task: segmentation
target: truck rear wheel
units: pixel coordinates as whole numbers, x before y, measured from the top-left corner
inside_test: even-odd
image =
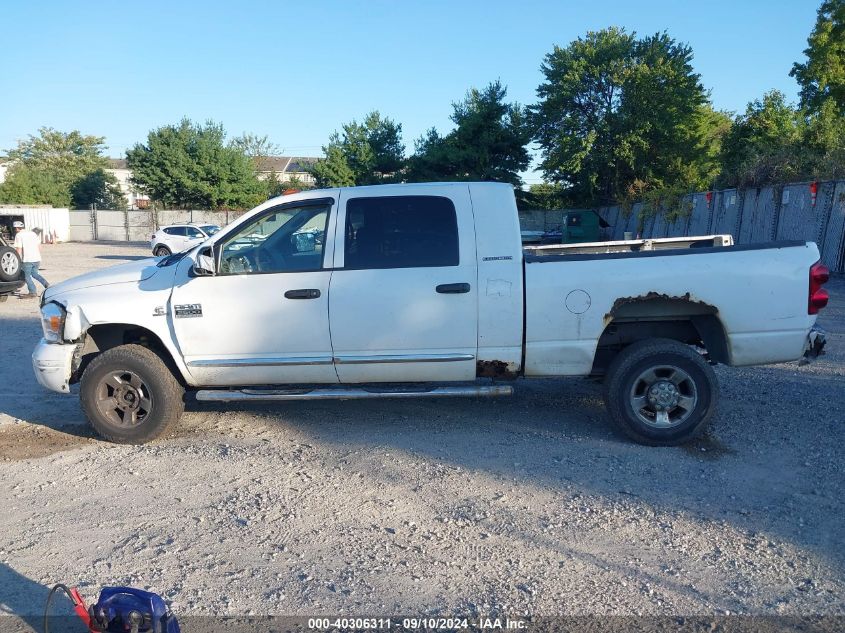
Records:
[[[184,409],[184,389],[164,362],[155,352],[139,345],[132,344],[120,346],[107,350],[92,360],[83,373],[80,383],[80,398],[83,410],[94,428],[105,440],[124,444],[140,444],[148,442],[164,434],[178,419]]]
[[[622,350],[610,365],[605,380],[605,402],[610,416],[617,427],[629,437],[642,444],[657,446],[668,446],[686,443],[702,433],[713,414],[718,396],[718,385],[714,370],[701,355],[687,345],[671,339],[649,339],[634,343]]]

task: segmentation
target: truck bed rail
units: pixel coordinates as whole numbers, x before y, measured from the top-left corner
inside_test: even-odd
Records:
[[[732,236],[727,234],[715,235],[614,241],[551,245],[527,246],[523,247],[524,252],[536,256],[617,253],[694,248],[728,247],[734,244]]]

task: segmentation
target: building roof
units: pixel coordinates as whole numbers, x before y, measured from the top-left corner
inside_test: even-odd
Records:
[[[257,167],[259,172],[269,172],[274,171],[278,173],[301,173],[307,171],[307,168],[314,164],[319,158],[313,157],[275,156],[259,158]]]

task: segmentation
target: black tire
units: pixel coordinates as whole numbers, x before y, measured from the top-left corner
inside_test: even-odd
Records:
[[[0,246],[0,281],[7,282],[16,281],[20,278],[21,272],[21,260],[14,248],[5,246]]]
[[[91,424],[100,436],[112,442],[126,444],[143,444],[163,435],[179,418],[184,409],[184,389],[158,354],[140,345],[130,344],[109,349],[94,358],[84,371],[80,383],[80,397],[82,408]]]
[[[671,339],[649,339],[634,343],[622,350],[611,363],[605,378],[605,401],[608,412],[616,427],[636,442],[653,446],[672,446],[687,443],[702,433],[713,415],[718,397],[718,383],[713,369],[698,352],[687,345]]]
[[[167,246],[163,245],[157,245],[153,252],[155,256],[168,256],[172,254],[171,250]]]

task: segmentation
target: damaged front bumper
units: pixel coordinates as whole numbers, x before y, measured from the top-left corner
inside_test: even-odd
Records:
[[[804,353],[802,358],[799,362],[800,365],[806,365],[825,353],[824,348],[826,344],[826,334],[824,330],[814,325],[808,334]]]
[[[50,390],[60,393],[69,393],[69,384],[73,369],[73,362],[76,344],[63,344],[49,343],[42,338],[32,354],[33,369],[38,383]]]

